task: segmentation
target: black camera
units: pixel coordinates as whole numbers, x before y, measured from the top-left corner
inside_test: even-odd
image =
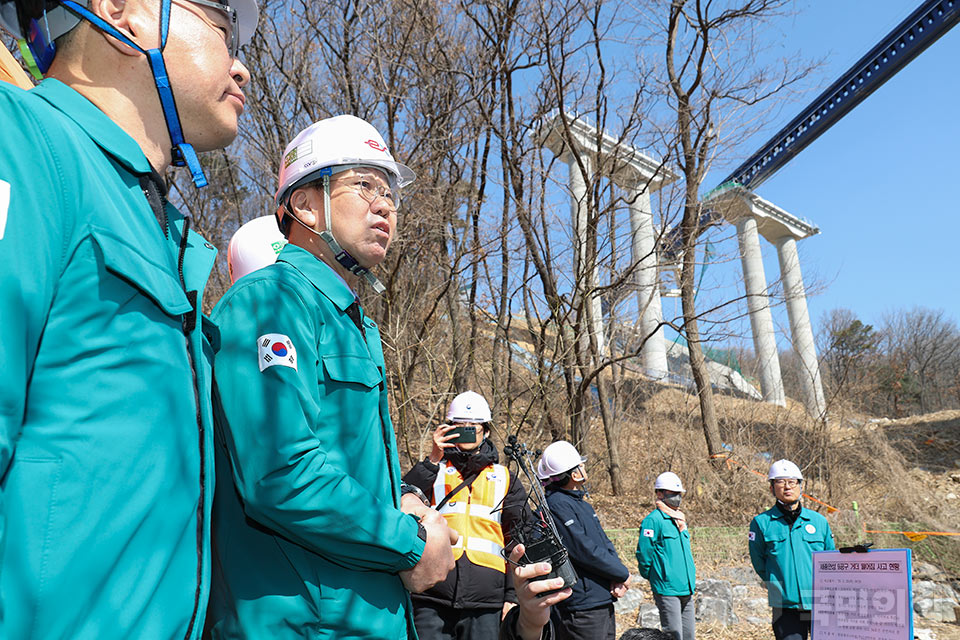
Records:
[[[549,574],[532,579],[541,580],[559,577],[563,579],[563,586],[558,589],[539,594],[538,597],[544,597],[577,583],[578,577],[567,550],[563,545],[548,506],[542,486],[535,473],[532,460],[534,453],[523,443],[519,443],[516,435],[510,435],[504,453],[511,459],[517,463],[520,470],[530,480],[530,489],[528,493],[528,503],[532,508],[513,532],[513,542],[523,544],[525,549],[524,555],[520,562],[522,565],[548,561],[552,567]]]

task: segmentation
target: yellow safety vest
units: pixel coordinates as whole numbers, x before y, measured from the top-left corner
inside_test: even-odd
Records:
[[[502,554],[504,543],[501,522],[503,502],[509,488],[510,478],[508,468],[499,464],[493,464],[483,470],[470,487],[464,487],[438,511],[445,517],[449,526],[461,534],[453,548],[455,560],[459,559],[465,551],[469,560],[474,564],[505,572],[505,562]],[[445,461],[440,461],[438,474],[433,486],[432,506],[439,504],[447,494],[461,484],[463,478],[457,468]]]

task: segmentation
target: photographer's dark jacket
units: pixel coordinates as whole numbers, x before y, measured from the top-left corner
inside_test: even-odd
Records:
[[[447,493],[472,476],[477,476],[471,485],[458,491],[441,510],[449,525],[462,535],[454,547],[455,567],[443,581],[424,593],[413,595],[414,603],[425,602],[462,609],[500,608],[505,601],[516,602],[511,578],[506,568],[501,551],[526,509],[527,493],[514,473],[498,463],[497,451],[489,441],[484,441],[473,455],[457,451],[450,451],[439,464],[434,464],[427,459],[415,465],[404,477],[404,481],[421,489],[434,507],[441,502]]]
[[[571,611],[587,610],[610,604],[614,599],[610,592],[611,584],[627,581],[630,572],[623,564],[609,539],[604,532],[596,513],[592,506],[584,500],[584,491],[563,489],[550,485],[546,490],[547,503],[578,576],[578,582],[572,587],[573,595],[556,606]]]
[[[517,628],[520,612],[519,607],[514,607],[508,613],[501,624],[498,640],[519,640]],[[549,620],[542,630],[541,640],[552,640],[555,636],[552,624]]]

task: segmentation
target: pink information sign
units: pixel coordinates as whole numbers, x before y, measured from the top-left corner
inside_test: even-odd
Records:
[[[910,549],[891,549],[887,550],[871,550],[866,553],[841,553],[837,551],[814,552],[812,640],[913,640],[911,564]]]

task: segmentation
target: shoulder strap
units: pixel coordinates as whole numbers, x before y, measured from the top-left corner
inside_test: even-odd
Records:
[[[465,487],[468,487],[480,476],[480,471],[467,477],[458,485],[449,492],[435,508],[438,511],[454,496]]]

